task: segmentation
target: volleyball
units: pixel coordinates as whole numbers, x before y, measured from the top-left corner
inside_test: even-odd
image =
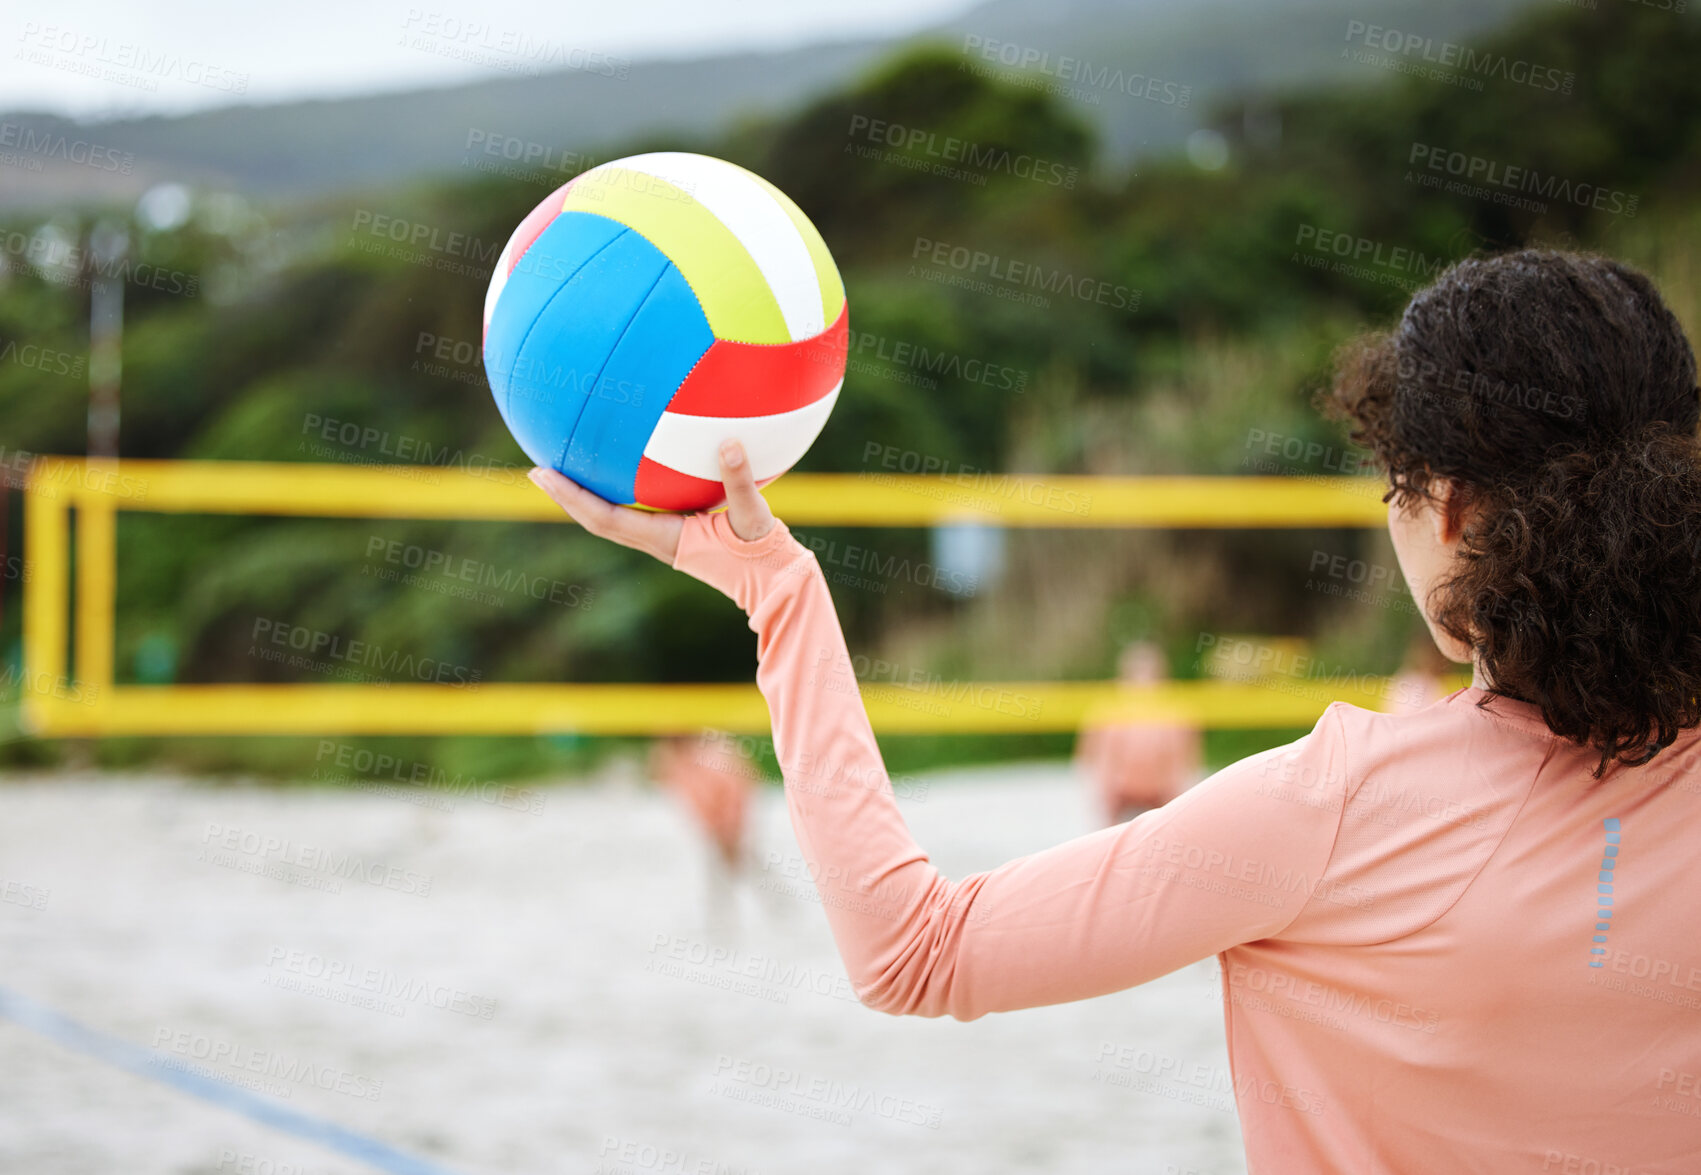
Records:
[[[801,458],[824,426],[842,388],[848,337],[848,305],[836,265],[815,226],[783,192],[760,176],[722,159],[664,151],[618,159],[588,170],[550,194],[518,225],[497,259],[483,309],[483,356],[489,384],[505,424],[534,465],[553,468],[613,503],[670,511],[709,510],[725,502],[717,464],[719,444],[732,437],[743,443],[758,485],[777,478]]]

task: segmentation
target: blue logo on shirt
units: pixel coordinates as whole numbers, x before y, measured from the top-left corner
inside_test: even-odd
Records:
[[[1597,918],[1589,966],[1596,969],[1603,966],[1608,932],[1613,914],[1613,889],[1614,873],[1618,860],[1621,836],[1619,818],[1608,818],[1603,821],[1606,841],[1597,884]]]

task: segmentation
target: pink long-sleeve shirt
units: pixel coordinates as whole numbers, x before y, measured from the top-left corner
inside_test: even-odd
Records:
[[[814,557],[780,525],[754,543],[737,539],[723,513],[687,518],[674,565],[726,593],[749,615],[794,830],[858,997],[880,1011],[961,1018],[1110,994],[1217,955],[1236,1098],[1252,1175],[1508,1175],[1695,1175],[1701,1171],[1701,889],[1693,862],[1701,842],[1701,733],[1691,729],[1647,767],[1590,778],[1598,755],[1552,735],[1534,707],[1467,687],[1411,715],[1381,714],[1334,702],[1305,737],[1228,766],[1158,810],[955,882],[943,878],[908,833],[887,779],[825,581]]]

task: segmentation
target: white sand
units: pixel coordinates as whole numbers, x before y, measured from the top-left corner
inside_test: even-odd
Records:
[[[1245,1170],[1228,1081],[1214,960],[1138,989],[1090,1002],[960,1022],[883,1016],[853,1002],[818,904],[786,892],[796,847],[779,794],[764,793],[754,855],[779,861],[736,891],[736,919],[709,918],[707,852],[668,798],[618,773],[592,787],[542,789],[540,813],[462,797],[445,813],[379,794],[195,785],[154,777],[28,779],[0,786],[0,984],[169,1059],[286,1095],[286,1102],[472,1175],[775,1173],[1121,1172],[1130,1175],[1228,1175]],[[0,1171],[47,1175],[171,1174],[327,1175],[370,1168],[150,1081],[113,1069],[0,1019]],[[1047,764],[929,776],[924,798],[903,803],[913,831],[949,876],[984,869],[1087,830],[1086,797],[1067,769]],[[330,890],[242,870],[291,858],[307,865],[284,871]],[[353,851],[380,884],[336,874],[334,858]],[[236,831],[218,860],[203,859],[210,826]],[[376,1007],[357,1006],[363,984],[380,989]],[[244,838],[288,846],[245,853]]]

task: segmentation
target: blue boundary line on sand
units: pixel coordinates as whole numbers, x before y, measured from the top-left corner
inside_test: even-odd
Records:
[[[289,1108],[245,1089],[190,1071],[160,1064],[156,1051],[93,1030],[41,1003],[0,986],[0,1015],[57,1043],[138,1076],[153,1080],[287,1133],[292,1134],[394,1175],[458,1175],[456,1171],[407,1153],[329,1121]]]

